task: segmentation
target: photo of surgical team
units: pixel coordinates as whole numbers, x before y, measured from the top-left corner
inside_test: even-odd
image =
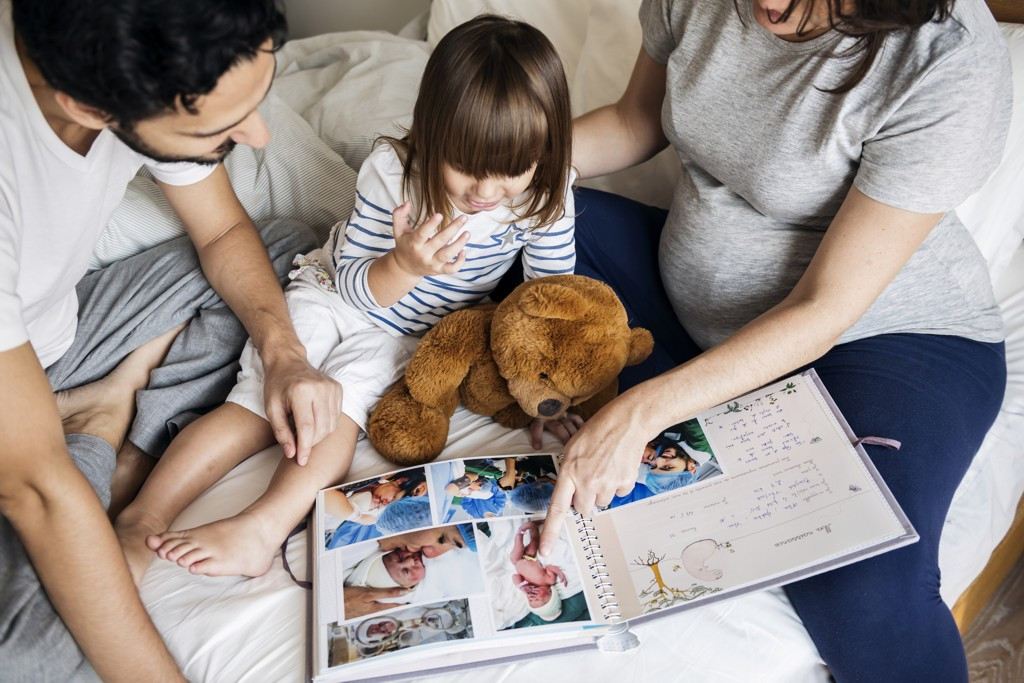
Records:
[[[475,519],[479,520],[497,517],[519,516],[546,512],[558,476],[552,455],[530,455],[468,459],[434,463],[429,466],[430,487],[438,503],[438,520],[443,523]]]
[[[338,592],[340,621],[348,621],[405,605],[427,604],[484,593],[484,581],[477,553],[477,534],[472,524],[463,523],[417,530],[349,545],[340,550],[341,588]]]
[[[323,492],[323,512],[324,544],[328,550],[371,539],[433,525],[428,497],[429,488],[424,467],[418,467],[337,487]]]
[[[487,581],[488,596],[496,630],[518,629],[577,621],[587,621],[591,618],[576,557],[567,535],[570,525],[562,525],[558,539],[549,555],[543,557],[539,552],[539,541],[544,523],[542,516],[534,519],[497,519],[477,524],[477,542]]]
[[[473,638],[473,629],[468,599],[459,599],[408,608],[385,615],[379,615],[346,624],[333,623],[329,628],[328,667],[387,654],[393,652],[431,643]]]
[[[639,459],[637,478],[633,490],[623,496],[615,496],[606,509],[616,508],[702,482],[721,475],[722,470],[697,419],[693,418],[668,429],[647,443]]]

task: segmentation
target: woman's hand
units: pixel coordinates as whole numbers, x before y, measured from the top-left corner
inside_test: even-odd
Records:
[[[421,277],[430,275],[451,274],[459,271],[465,262],[465,247],[471,234],[467,231],[457,234],[467,220],[466,216],[461,216],[453,221],[447,226],[441,229],[442,214],[435,214],[419,226],[412,227],[409,220],[410,202],[406,201],[393,212],[393,227],[396,246],[392,252],[396,263],[400,269],[410,276]]]
[[[581,514],[590,514],[595,505],[607,506],[615,495],[626,495],[633,487],[644,446],[651,436],[644,423],[637,419],[631,400],[626,396],[620,396],[608,404],[583,425],[568,442],[541,535],[541,553],[546,554],[553,549],[566,514],[572,506]]]

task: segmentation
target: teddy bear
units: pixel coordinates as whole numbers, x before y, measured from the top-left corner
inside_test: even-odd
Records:
[[[453,312],[439,321],[422,339],[404,374],[375,407],[368,424],[368,438],[382,456],[401,465],[418,465],[436,458],[446,443],[451,417],[460,402],[468,409],[512,429],[526,428],[534,418],[557,419],[570,410],[586,419],[617,395],[617,376],[624,366],[640,363],[650,355],[654,344],[649,330],[629,327],[625,310],[612,288],[592,278],[570,274],[539,278],[523,282],[498,304],[485,304]]]

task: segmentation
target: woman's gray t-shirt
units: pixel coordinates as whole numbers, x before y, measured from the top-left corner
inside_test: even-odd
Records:
[[[833,31],[804,43],[786,42],[758,25],[751,12],[751,0],[723,0],[644,0],[640,12],[646,53],[667,68],[667,87],[661,122],[684,167],[659,247],[661,275],[677,315],[696,343],[707,349],[782,300],[798,282],[852,184],[877,201],[912,212],[947,213],[863,317],[840,338],[843,342],[884,333],[907,332],[958,335],[982,341],[1001,341],[1003,326],[982,254],[952,209],[980,187],[998,164],[1009,124],[1012,102],[1009,59],[1001,34],[982,0],[957,0],[952,18],[888,36],[865,78],[846,94],[823,92],[843,84],[860,55],[844,58],[854,39]]]

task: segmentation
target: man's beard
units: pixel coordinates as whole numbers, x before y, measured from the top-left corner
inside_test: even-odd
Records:
[[[219,165],[224,159],[236,146],[236,142],[232,140],[227,140],[209,155],[200,157],[176,156],[171,156],[159,153],[142,140],[134,130],[126,129],[116,126],[110,126],[110,130],[127,146],[137,153],[161,163],[177,163],[181,162],[205,165]]]

